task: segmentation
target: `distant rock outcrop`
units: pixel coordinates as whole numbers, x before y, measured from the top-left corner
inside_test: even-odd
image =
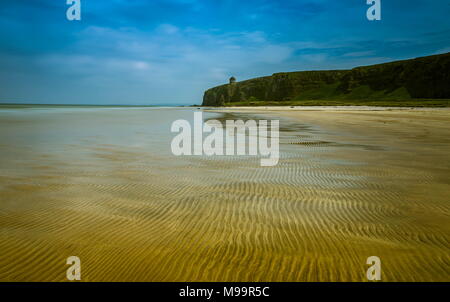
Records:
[[[434,99],[450,99],[450,53],[445,54],[356,68],[349,70],[311,71],[279,73],[264,77],[238,82],[232,77],[229,84],[211,88],[204,93],[203,106],[222,106],[234,103],[244,102],[250,104],[256,104],[261,101],[272,102],[335,99],[370,100],[396,100],[429,98]]]

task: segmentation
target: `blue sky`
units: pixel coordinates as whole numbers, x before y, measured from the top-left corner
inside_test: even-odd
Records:
[[[225,83],[231,75],[240,80],[286,71],[347,68],[446,52],[450,52],[450,0],[382,0],[382,21],[370,22],[366,19],[366,0],[192,0],[82,0],[82,20],[69,22],[66,18],[66,0],[1,0],[0,5],[0,102],[83,104],[201,104],[204,89]]]

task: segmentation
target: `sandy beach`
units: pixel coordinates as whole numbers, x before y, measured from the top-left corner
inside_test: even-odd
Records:
[[[170,151],[170,124],[178,118],[191,118],[195,108],[84,108],[0,109],[0,281],[66,281],[67,257],[74,255],[81,259],[83,281],[366,281],[366,259],[370,256],[381,257],[383,281],[450,281],[450,109],[406,109],[355,107],[267,108],[203,109],[205,118],[232,119],[280,119],[280,161],[276,167],[261,167],[256,157],[175,157]]]

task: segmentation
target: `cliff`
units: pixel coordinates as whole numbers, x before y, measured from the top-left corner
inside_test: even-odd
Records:
[[[204,93],[203,106],[219,106],[239,104],[254,105],[261,103],[285,104],[289,102],[299,104],[308,100],[352,100],[356,101],[373,100],[387,100],[391,101],[415,99],[450,99],[450,53],[445,54],[356,68],[348,70],[312,71],[277,73],[270,76],[252,79],[211,88]]]

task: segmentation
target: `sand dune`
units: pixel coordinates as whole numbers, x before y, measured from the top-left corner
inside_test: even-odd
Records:
[[[74,254],[82,260],[82,281],[366,281],[366,258],[375,254],[382,259],[382,281],[449,281],[450,271],[450,111],[433,110],[413,111],[283,111],[231,109],[226,112],[238,118],[260,116],[281,118],[281,159],[276,167],[260,167],[258,157],[173,157],[170,152],[169,123],[178,116],[191,115],[189,110],[156,113],[152,110],[96,112],[47,113],[42,116],[0,113],[0,251],[0,281],[65,281],[66,258]],[[214,118],[223,113],[210,113]]]

